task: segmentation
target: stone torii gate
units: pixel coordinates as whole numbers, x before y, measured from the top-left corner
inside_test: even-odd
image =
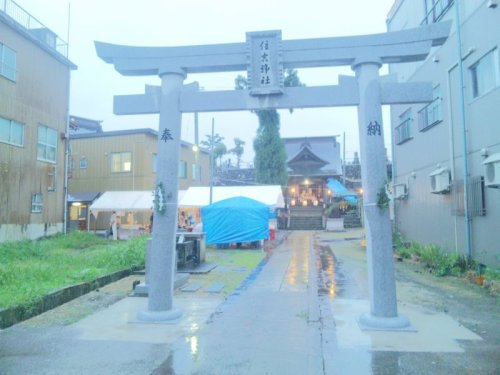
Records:
[[[451,23],[437,23],[419,28],[373,35],[299,40],[281,40],[281,31],[248,32],[246,43],[175,47],[143,47],[123,46],[96,42],[97,55],[124,76],[141,76],[156,75],[161,78],[161,87],[146,86],[145,94],[114,97],[114,113],[123,115],[159,113],[158,157],[157,180],[155,190],[154,225],[150,261],[148,310],[140,312],[138,318],[143,321],[168,321],[180,317],[182,313],[173,306],[173,291],[175,268],[175,245],[177,217],[178,167],[182,113],[291,108],[358,106],[361,164],[367,246],[367,253],[370,299],[370,311],[359,318],[359,325],[365,329],[408,329],[409,323],[405,316],[398,315],[393,265],[392,232],[388,209],[378,204],[381,194],[385,194],[386,176],[385,153],[381,106],[385,104],[426,103],[433,100],[431,83],[397,83],[394,77],[380,77],[379,70],[383,64],[413,62],[425,59],[433,46],[443,45],[448,36]],[[287,68],[302,68],[350,65],[356,77],[341,76],[337,86],[303,87],[283,87],[283,70]],[[235,72],[248,71],[249,90],[212,91],[199,91],[196,84],[182,85],[188,73]]]

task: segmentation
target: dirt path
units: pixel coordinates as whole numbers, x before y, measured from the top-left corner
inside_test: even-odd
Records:
[[[421,304],[431,309],[449,314],[470,330],[478,334],[486,341],[500,343],[500,303],[498,297],[482,287],[476,285],[463,278],[450,276],[442,277],[437,277],[426,270],[421,265],[407,262],[396,262],[396,280],[412,285],[409,289],[397,290],[405,294],[405,298],[416,304]]]

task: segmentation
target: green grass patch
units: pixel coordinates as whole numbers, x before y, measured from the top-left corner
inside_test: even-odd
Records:
[[[86,232],[74,232],[66,235],[61,234],[48,238],[32,241],[9,242],[0,244],[0,308],[31,304],[49,292],[66,286],[89,281],[116,271],[144,265],[146,236],[135,238],[129,241],[110,241]]]

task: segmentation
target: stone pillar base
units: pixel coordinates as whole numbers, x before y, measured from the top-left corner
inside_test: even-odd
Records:
[[[358,318],[358,324],[361,330],[368,331],[412,331],[416,332],[417,331],[410,323],[407,317],[402,315],[398,315],[395,317],[378,317],[374,316],[369,313],[365,313]]]
[[[140,311],[137,316],[138,322],[145,323],[175,323],[181,318],[182,314],[181,310],[174,307],[172,309],[164,311],[150,311],[148,310],[144,311]]]

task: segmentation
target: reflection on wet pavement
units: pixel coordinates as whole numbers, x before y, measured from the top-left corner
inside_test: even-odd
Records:
[[[215,312],[207,325],[193,326],[192,333],[176,344],[171,355],[160,367],[164,371],[154,373],[219,374],[225,373],[240,374],[283,373],[290,374],[394,374],[419,369],[419,358],[432,358],[433,353],[459,353],[463,351],[457,339],[468,340],[481,340],[446,315],[434,313],[430,315],[422,312],[416,306],[404,305],[400,308],[418,328],[420,332],[371,332],[361,331],[356,320],[358,316],[369,310],[366,269],[366,253],[357,240],[334,238],[330,241],[324,241],[325,234],[319,233],[311,250],[313,232],[301,232],[291,235],[285,246],[278,249],[243,283],[244,287],[229,297]],[[311,303],[318,303],[319,312],[318,319],[311,319]],[[424,372],[431,373],[435,365],[431,362]],[[316,299],[310,299],[311,289],[316,295]],[[309,250],[314,252],[314,256],[309,257]],[[408,353],[415,353],[410,358]]]
[[[201,330],[176,343],[172,352],[173,358],[170,369],[171,373],[192,374],[252,374],[275,373],[298,374],[323,374],[319,333],[316,327],[310,325],[308,318],[308,303],[309,251],[312,233],[291,234],[287,241],[265,261],[246,279],[241,287],[216,309],[208,324],[204,325]],[[161,367],[165,370],[166,362]]]
[[[337,293],[336,270],[335,271],[336,263],[335,258],[330,248],[326,246],[321,246],[318,248],[316,248],[316,252],[319,253],[319,261],[318,284],[318,294],[321,295],[328,294],[331,298],[335,297]]]
[[[292,255],[285,276],[285,281],[282,286],[281,290],[294,291],[303,291],[307,290],[308,277],[309,261],[308,252],[303,249],[308,249],[310,238],[309,236],[302,236],[298,239],[294,239],[299,243],[292,247]]]

